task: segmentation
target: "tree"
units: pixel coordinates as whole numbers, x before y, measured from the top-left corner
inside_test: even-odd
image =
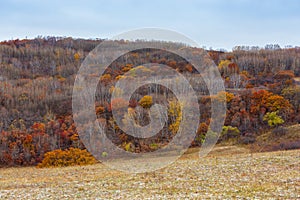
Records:
[[[282,90],[281,94],[286,98],[284,99],[288,99],[294,107],[296,111],[297,110],[300,108],[300,87],[296,86],[290,86],[292,87],[288,87]]]
[[[174,134],[176,134],[178,130],[182,119],[182,115],[181,106],[180,102],[173,100],[169,102],[168,116],[169,118],[169,130]]]
[[[150,108],[152,106],[153,102],[152,96],[147,95],[143,97],[142,97],[140,101],[139,100],[139,105],[143,107],[144,108]]]
[[[75,53],[74,56],[75,61],[79,61],[80,59],[80,54],[79,53]]]
[[[238,74],[239,72],[239,68],[237,64],[229,60],[222,60],[221,62],[220,60],[220,64],[219,62],[218,68],[222,76],[227,77],[233,74]]]
[[[200,145],[204,142],[206,134],[209,128],[209,126],[204,122],[200,123],[200,124],[198,128],[197,133],[195,140],[195,143],[193,144]]]
[[[265,90],[259,90],[261,91],[254,92],[251,97],[251,104],[252,104],[250,112],[253,113],[259,112],[261,108],[262,107],[266,108],[268,112],[271,112],[285,110],[290,108],[292,106],[291,105],[288,100],[284,99],[284,97],[277,95]]]
[[[127,108],[129,103],[125,100],[122,98],[116,98],[112,100],[111,103],[111,109],[114,110],[118,110]]]

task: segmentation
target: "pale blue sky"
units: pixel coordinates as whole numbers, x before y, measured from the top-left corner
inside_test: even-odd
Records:
[[[236,45],[254,45],[263,46],[266,44],[277,43],[283,46],[287,45],[300,46],[300,0],[294,0],[184,0],[122,0],[106,0],[78,1],[74,0],[70,1],[64,0],[8,0],[6,1],[0,0],[0,40],[5,40],[28,37],[33,38],[39,35],[46,36],[68,36],[84,38],[108,38],[116,34],[133,29],[148,27],[165,28],[179,32],[189,37],[194,40],[201,46],[212,47],[216,49],[220,48],[224,48],[229,50]]]

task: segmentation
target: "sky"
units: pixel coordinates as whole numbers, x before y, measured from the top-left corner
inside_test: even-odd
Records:
[[[194,40],[199,46],[209,48],[230,50],[235,46],[240,45],[259,46],[263,47],[267,44],[278,44],[282,47],[287,45],[300,46],[300,0],[294,0],[180,0],[104,0],[74,0],[70,1],[66,0],[0,0],[0,41],[13,39],[34,38],[38,36],[62,36],[80,38],[109,38],[126,31],[141,28],[152,27],[172,30],[180,33]]]

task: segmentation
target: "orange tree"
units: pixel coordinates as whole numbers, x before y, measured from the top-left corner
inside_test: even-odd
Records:
[[[259,91],[253,92],[251,96],[251,101],[250,114],[254,117],[262,118],[267,112],[276,112],[283,117],[285,121],[290,118],[292,113],[293,113],[293,107],[288,100],[281,96],[270,92],[265,90],[261,90]]]

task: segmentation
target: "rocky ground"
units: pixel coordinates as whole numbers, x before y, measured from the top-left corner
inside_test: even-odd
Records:
[[[171,165],[157,171],[149,173],[137,174],[128,174],[112,170],[101,164],[86,166],[74,167],[38,169],[34,167],[0,169],[0,199],[300,199],[300,150],[260,153],[251,154],[247,150],[236,147],[218,147],[208,156],[199,160],[196,150],[191,150],[191,152]]]

